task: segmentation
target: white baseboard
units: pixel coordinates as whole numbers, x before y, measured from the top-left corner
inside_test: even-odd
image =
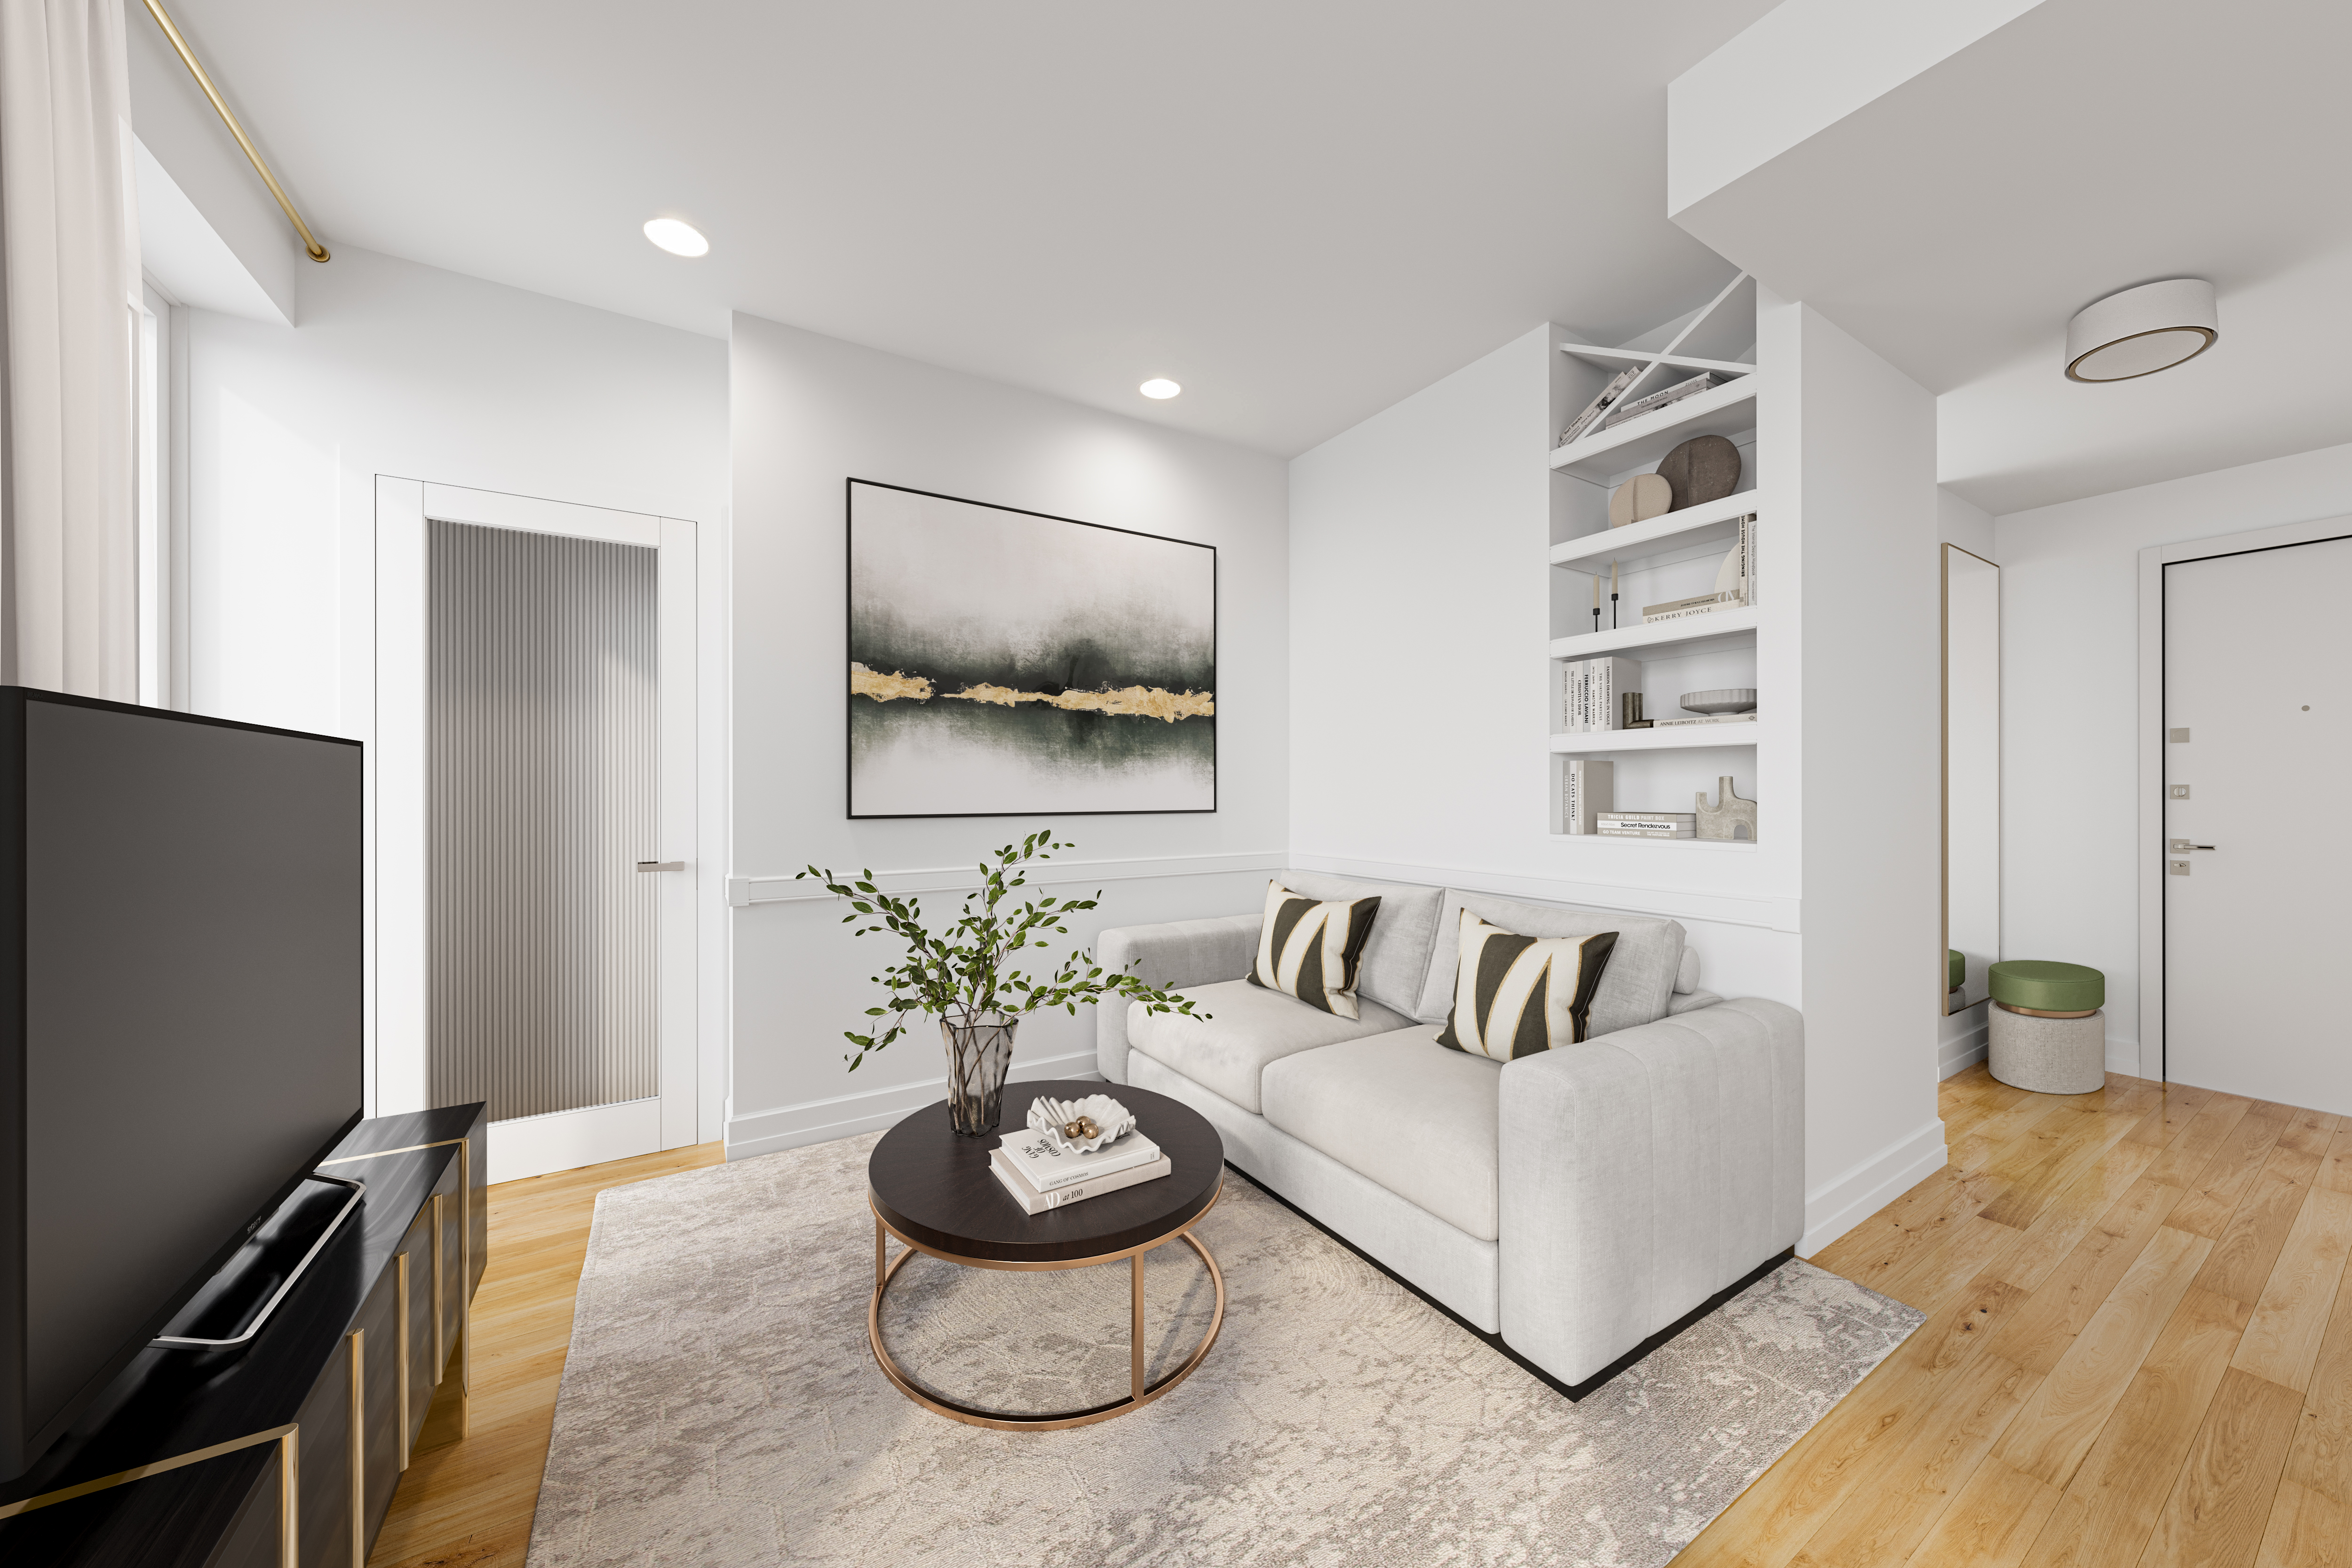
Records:
[[[1796,1246],[1798,1257],[1808,1258],[1948,1163],[1944,1122],[1934,1118],[1915,1131],[1849,1170],[1807,1199],[1805,1232]]]
[[[1963,1036],[1941,1041],[1939,1048],[1938,1080],[1947,1079],[1986,1059],[1988,1053],[1989,1026],[1979,1023]]]
[[[636,1100],[488,1123],[486,1180],[492,1184],[653,1152],[662,1148],[662,1101],[656,1097]]]
[[[943,1075],[922,1081],[782,1107],[727,1119],[725,1158],[732,1161],[831,1141],[890,1127],[911,1112],[946,1098],[947,1078]],[[1052,1079],[1097,1079],[1095,1052],[1090,1051],[1013,1064],[1007,1081],[1016,1082]]]

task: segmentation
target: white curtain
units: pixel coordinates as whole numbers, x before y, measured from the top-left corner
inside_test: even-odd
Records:
[[[141,286],[129,161],[130,111],[121,0],[0,0],[0,681],[129,701],[137,700],[133,302]]]

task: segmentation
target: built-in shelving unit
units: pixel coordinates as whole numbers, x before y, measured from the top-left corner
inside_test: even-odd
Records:
[[[1641,378],[1620,393],[1620,402],[1637,399],[1704,371],[1727,378],[1723,384],[1555,448],[1548,458],[1553,483],[1553,538],[1549,552],[1553,712],[1546,744],[1550,762],[1551,831],[1565,836],[1564,786],[1570,766],[1579,761],[1611,761],[1616,810],[1690,812],[1693,795],[1732,775],[1743,797],[1757,798],[1759,750],[1772,745],[1772,693],[1758,677],[1759,634],[1769,614],[1770,502],[1754,474],[1758,408],[1771,382],[1755,362],[1755,287],[1743,273],[1689,315],[1621,347],[1558,341],[1555,412],[1570,419],[1629,364],[1643,367]],[[1748,722],[1559,732],[1570,665],[1610,657],[1639,660],[1645,712],[1653,721],[1683,717],[1678,699],[1689,691],[1730,687],[1758,688],[1762,717]],[[1616,529],[1606,525],[1610,492],[1636,474],[1652,471],[1675,447],[1703,434],[1725,437],[1743,451],[1741,487],[1733,493]],[[1757,571],[1749,604],[1643,625],[1640,607],[1706,593],[1748,517]],[[1577,836],[1577,841],[1638,846],[1633,851],[1755,853],[1755,843]],[[1602,629],[1591,629],[1594,592],[1601,595]],[[1771,832],[1770,805],[1764,804],[1763,831]]]

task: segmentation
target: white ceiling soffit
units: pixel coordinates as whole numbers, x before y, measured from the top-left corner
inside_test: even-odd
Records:
[[[291,321],[142,142],[134,141],[136,190],[142,268],[176,303],[280,325],[291,325]]]
[[[1063,0],[1013,6],[925,0],[888,5],[440,0],[362,6],[302,0],[179,0],[173,12],[320,237],[714,335],[740,310],[1281,454],[1295,453],[1377,412],[1548,319],[1613,342],[1685,308],[1732,270],[1664,216],[1665,82],[1765,13],[1769,0],[1527,0],[1465,5],[1309,2],[1119,7]],[[709,237],[709,257],[682,261],[649,246],[640,226],[656,215],[685,218]],[[1154,404],[1135,390],[1156,374],[1181,383],[1181,397]],[[193,86],[155,78],[142,89],[193,95]]]
[[[2341,63],[2352,50],[2352,8],[2326,0],[2242,0],[2227,7],[2192,0],[1975,0],[1909,34],[1889,26],[1937,8],[1874,6],[1874,25],[1853,25],[1857,0],[1793,0],[1675,83],[1672,188],[1685,195],[1674,220],[1787,297],[1804,300],[1939,396],[1940,479],[1972,502],[2000,513],[2352,439],[2352,402],[2339,394],[2337,368],[2352,352],[2352,205],[2332,195],[2342,184]],[[2218,288],[2221,342],[2196,361],[2139,382],[2090,387],[2063,378],[2064,325],[2083,307],[2124,287],[2181,275],[2210,279]],[[1844,79],[1846,97],[1811,110],[1824,96],[1823,70]],[[1730,82],[1748,100],[1743,116],[1722,110]],[[1742,122],[1759,128],[1760,146],[1736,148]]]

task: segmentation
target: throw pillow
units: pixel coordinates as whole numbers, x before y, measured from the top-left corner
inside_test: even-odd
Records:
[[[1518,935],[1489,924],[1465,909],[1461,911],[1455,1000],[1437,1043],[1457,1050],[1505,1061],[1586,1040],[1592,1001],[1618,937],[1614,931],[1580,937],[1546,939]]]
[[[1254,984],[1280,991],[1320,1010],[1352,1020],[1360,1016],[1356,994],[1359,963],[1381,902],[1378,895],[1343,901],[1319,901],[1293,892],[1277,880],[1270,882],[1256,957],[1247,979]]]

